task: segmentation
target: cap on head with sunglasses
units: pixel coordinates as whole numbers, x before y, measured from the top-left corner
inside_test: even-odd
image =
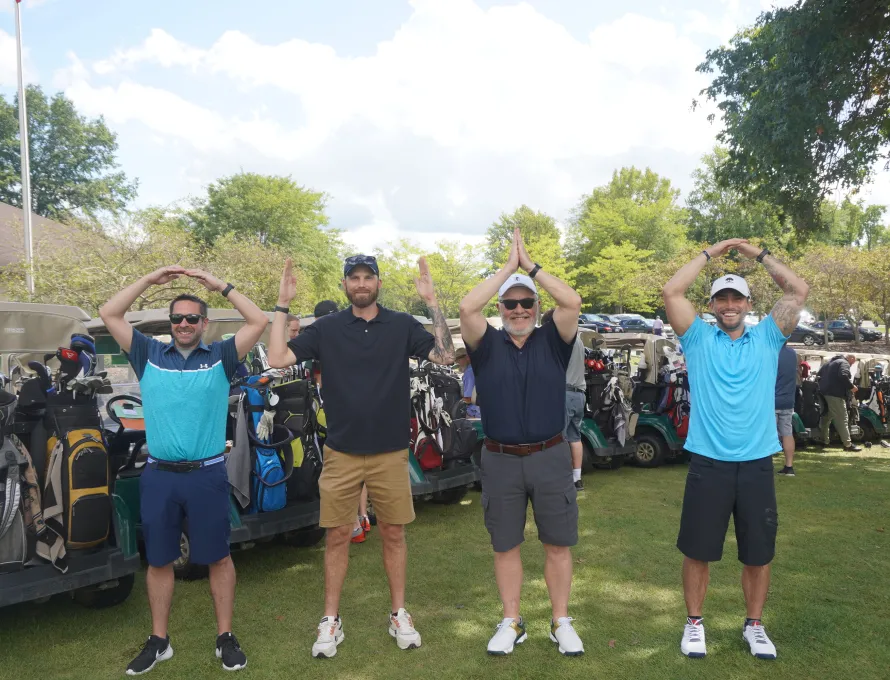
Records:
[[[376,257],[359,254],[346,258],[344,265],[344,276],[348,276],[355,267],[359,266],[366,266],[372,270],[375,275],[379,277],[379,270]]]
[[[537,296],[537,290],[533,281],[529,276],[522,274],[513,274],[508,279],[498,290],[498,295],[499,301],[511,289],[518,286],[525,287]]]

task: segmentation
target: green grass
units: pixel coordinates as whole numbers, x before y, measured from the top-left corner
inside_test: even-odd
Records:
[[[581,537],[574,554],[576,568],[571,610],[588,653],[579,658],[561,658],[547,638],[549,606],[542,575],[543,553],[530,520],[523,552],[526,572],[522,610],[529,626],[529,639],[509,658],[488,658],[484,647],[500,614],[487,535],[483,526],[478,492],[471,492],[461,504],[447,507],[419,503],[417,520],[409,531],[409,607],[425,642],[421,649],[402,653],[387,633],[388,592],[381,562],[379,535],[373,531],[368,542],[354,547],[342,607],[346,638],[335,660],[310,659],[309,650],[322,609],[323,549],[297,550],[273,543],[235,554],[238,579],[235,631],[249,657],[249,666],[239,677],[272,678],[544,678],[773,678],[809,680],[834,677],[887,678],[890,660],[890,456],[878,446],[855,456],[832,450],[825,454],[801,452],[795,461],[796,479],[777,478],[780,526],[772,586],[763,620],[780,653],[776,663],[751,658],[739,635],[745,612],[732,533],[727,539],[724,562],[714,565],[705,611],[709,658],[693,661],[680,656],[678,645],[685,614],[680,583],[680,557],[675,544],[686,466],[668,466],[653,470],[627,468],[584,476],[587,489],[580,497]],[[141,577],[131,598],[120,607],[90,612],[64,597],[42,605],[22,605],[0,610],[0,678],[118,678],[150,630],[148,607]],[[178,583],[170,626],[176,656],[150,673],[152,678],[227,678],[213,654],[215,627],[207,582]]]

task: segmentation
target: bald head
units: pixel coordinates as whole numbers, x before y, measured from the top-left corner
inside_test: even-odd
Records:
[[[856,359],[855,355],[849,354],[844,357],[851,366],[855,363]]]

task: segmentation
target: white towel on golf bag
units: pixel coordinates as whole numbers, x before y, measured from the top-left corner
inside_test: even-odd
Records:
[[[246,508],[250,502],[250,482],[251,466],[250,443],[248,438],[247,423],[244,407],[244,396],[239,400],[236,419],[236,423],[233,446],[226,458],[226,469],[230,486],[233,494],[242,508]]]

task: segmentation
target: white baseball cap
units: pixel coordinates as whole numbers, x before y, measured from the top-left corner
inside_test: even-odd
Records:
[[[522,274],[512,274],[507,280],[498,290],[498,299],[502,298],[512,287],[522,286],[527,288],[537,295],[537,290],[533,281],[529,276]]]
[[[711,299],[720,291],[727,289],[735,290],[746,298],[750,298],[750,291],[747,282],[741,276],[733,275],[726,275],[714,281],[711,288]]]

